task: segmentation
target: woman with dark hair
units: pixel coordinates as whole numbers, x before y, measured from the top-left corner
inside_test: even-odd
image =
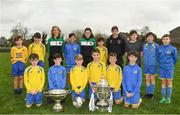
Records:
[[[83,66],[84,66],[86,67],[88,63],[92,61],[92,57],[91,54],[92,50],[96,48],[96,41],[93,34],[91,29],[89,28],[85,28],[84,33],[82,37],[81,39],[80,37],[79,44],[81,49],[81,53],[83,56],[83,61],[84,59]]]
[[[62,56],[63,52],[62,54],[64,47],[64,39],[60,36],[61,30],[60,31],[59,27],[55,26],[53,26],[51,32],[51,36],[48,40],[48,47],[49,57],[48,59],[49,63],[49,67],[53,66],[54,64],[53,58],[54,54],[59,53],[62,57],[63,55]]]

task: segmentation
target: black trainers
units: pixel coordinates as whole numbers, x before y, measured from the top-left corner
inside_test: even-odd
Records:
[[[142,97],[145,98],[147,98],[147,100],[150,96],[150,94],[146,94]]]
[[[149,99],[153,99],[153,94],[149,94]]]
[[[20,95],[21,95],[23,90],[21,89],[23,88],[19,88],[18,93]]]
[[[18,89],[14,89],[14,94],[19,94]]]

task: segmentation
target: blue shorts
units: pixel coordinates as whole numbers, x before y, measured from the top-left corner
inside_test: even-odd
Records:
[[[77,99],[75,98],[80,97],[85,100],[86,95],[85,90],[86,89],[82,90],[83,91],[79,94],[77,94],[73,89],[71,93],[72,97],[72,100]]]
[[[69,73],[70,73],[70,69],[76,65],[72,65],[74,66],[70,65],[72,66],[68,65],[66,67],[66,72]]]
[[[158,73],[157,66],[149,65],[148,66],[144,65],[144,74],[149,74],[153,75]]]
[[[12,64],[12,76],[15,77],[19,76],[23,76],[26,65],[26,64],[20,61],[15,62],[17,63]]]
[[[39,60],[37,65],[43,68],[45,68],[45,65],[43,61]]]
[[[133,93],[135,94],[131,97],[124,96],[124,102],[128,104],[138,104],[140,99],[140,93],[136,92],[138,93]]]
[[[120,100],[122,98],[121,94],[121,90],[116,91],[118,92],[113,92],[113,99],[116,100]]]
[[[36,104],[42,104],[42,94],[43,93],[39,92],[36,94],[32,95],[31,93],[27,93],[26,96],[26,105],[32,105],[33,103]]]
[[[160,69],[160,78],[163,79],[173,79],[174,74],[174,70],[170,70]]]

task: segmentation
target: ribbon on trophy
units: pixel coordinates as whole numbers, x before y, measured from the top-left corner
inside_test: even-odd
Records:
[[[110,98],[108,100],[109,105],[108,108],[108,112],[112,112],[113,100],[113,91],[110,91]]]
[[[89,111],[94,111],[95,109],[95,105],[94,92],[92,92],[89,104]]]

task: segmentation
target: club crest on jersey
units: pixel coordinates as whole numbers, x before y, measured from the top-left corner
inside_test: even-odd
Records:
[[[74,47],[74,51],[78,50],[76,49],[78,48]]]
[[[132,73],[137,74],[139,72],[136,70]]]
[[[37,73],[40,74],[40,70],[38,70]]]
[[[169,50],[168,49],[167,54],[171,54],[171,50]]]
[[[121,44],[121,40],[118,40],[117,43],[120,44]]]
[[[64,73],[60,70],[58,73],[61,75]]]

